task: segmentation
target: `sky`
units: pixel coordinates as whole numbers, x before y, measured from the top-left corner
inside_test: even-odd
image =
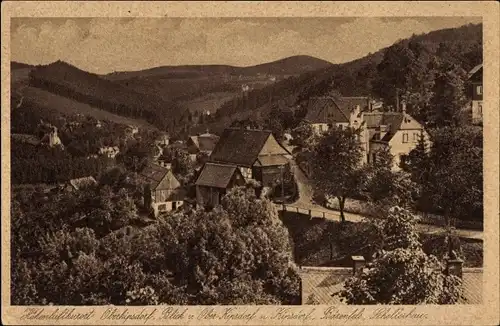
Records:
[[[401,39],[435,30],[460,26],[470,23],[481,23],[480,18],[472,17],[409,17],[401,18],[331,17],[325,18],[309,17],[305,18],[13,18],[11,22],[11,60],[31,64],[46,64],[59,60],[65,61],[87,71],[102,74],[118,71],[132,71],[167,65],[220,64],[239,66],[248,66],[272,61],[295,55],[309,55],[335,63],[348,62],[388,46]]]

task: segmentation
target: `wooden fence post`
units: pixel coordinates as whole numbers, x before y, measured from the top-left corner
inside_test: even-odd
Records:
[[[324,220],[325,218],[325,212],[324,211],[322,212],[323,218]]]
[[[310,208],[309,210],[309,216],[311,220],[312,218],[312,212]]]

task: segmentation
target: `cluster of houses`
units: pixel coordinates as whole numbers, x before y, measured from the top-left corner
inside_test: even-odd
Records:
[[[382,149],[388,149],[394,158],[394,169],[398,169],[401,162],[416,145],[421,136],[425,141],[429,143],[429,135],[421,124],[406,112],[406,105],[403,101],[398,111],[380,111],[376,108],[378,103],[367,97],[344,97],[336,98],[328,96],[310,98],[305,121],[311,124],[315,132],[319,134],[327,131],[333,126],[342,128],[351,127],[361,130],[359,138],[363,151],[363,163],[373,162],[376,158],[376,153]]]
[[[149,181],[150,186],[145,192],[145,203],[148,203],[156,215],[179,207],[184,203],[178,194],[182,187],[171,171],[171,163],[162,159],[163,152],[167,148],[180,147],[187,151],[192,161],[196,162],[202,153],[206,158],[199,169],[195,184],[196,196],[196,204],[203,207],[215,207],[220,203],[221,199],[232,187],[245,185],[251,179],[257,181],[262,188],[271,187],[282,180],[283,173],[290,170],[291,154],[274,136],[271,131],[253,129],[229,128],[224,130],[220,137],[209,133],[189,137],[186,142],[170,143],[169,135],[163,134],[156,140],[155,162],[142,173],[144,178]],[[398,112],[379,111],[380,103],[365,97],[342,97],[338,98],[324,96],[310,98],[306,116],[304,120],[311,125],[316,133],[326,132],[331,126],[361,128],[360,141],[364,152],[363,162],[368,164],[376,159],[376,153],[383,148],[387,148],[395,158],[394,169],[398,169],[401,161],[414,148],[421,137],[429,142],[429,136],[422,125],[406,112],[405,103],[401,104]]]
[[[185,192],[181,184],[172,172],[172,163],[162,159],[162,152],[170,146],[175,148],[180,146],[189,153],[191,160],[196,161],[200,154],[206,155],[206,160],[198,170],[198,175],[195,183],[196,199],[197,205],[204,207],[213,207],[219,204],[222,197],[232,187],[245,185],[251,179],[258,181],[262,187],[269,187],[281,179],[282,173],[290,168],[289,164],[290,154],[276,139],[270,131],[262,130],[240,129],[229,128],[225,130],[220,137],[209,133],[189,137],[185,143],[176,143],[170,144],[167,135],[162,135],[157,141],[158,150],[155,154],[155,161],[140,173],[145,181],[144,202],[151,208],[155,215],[178,208],[183,205]]]

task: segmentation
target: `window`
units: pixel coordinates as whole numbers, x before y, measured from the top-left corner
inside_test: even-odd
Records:
[[[482,102],[479,102],[478,105],[478,113],[481,114],[482,114]]]
[[[408,133],[404,133],[403,136],[403,143],[407,143],[408,141]]]
[[[476,86],[476,92],[478,95],[482,95],[482,85],[478,85],[480,86]]]
[[[404,167],[406,165],[408,156],[405,154],[399,154],[399,165],[400,167]]]
[[[416,142],[414,143],[418,142],[419,138],[419,134],[417,133],[413,133],[413,142]]]
[[[165,211],[166,209],[166,204],[162,204],[158,206],[158,210],[161,211]]]

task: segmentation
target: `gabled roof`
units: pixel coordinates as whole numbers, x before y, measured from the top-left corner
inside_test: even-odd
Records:
[[[364,112],[364,120],[366,123],[367,128],[377,128],[383,125],[387,125],[387,132],[382,139],[376,141],[389,142],[398,130],[413,130],[422,128],[421,124],[408,114],[401,112]]]
[[[302,304],[308,304],[307,299],[313,294],[319,304],[344,304],[340,299],[339,293],[343,290],[345,280],[352,276],[352,268],[334,267],[302,267],[299,272],[301,278],[302,288]],[[483,304],[482,296],[483,286],[483,268],[464,268],[462,276],[462,292],[458,302],[460,304]]]
[[[306,115],[305,120],[311,123],[329,123],[327,122],[345,123],[349,122],[350,111],[342,109],[333,97],[312,97],[309,101]]]
[[[259,156],[257,162],[260,166],[281,166],[286,164],[289,162],[287,158],[281,155],[262,155],[264,156]]]
[[[482,297],[483,287],[483,268],[464,268],[462,278],[462,293],[459,303],[470,304],[479,304],[483,303]]]
[[[368,110],[369,106],[370,99],[367,97],[341,97],[336,100],[337,105],[344,111],[342,112],[350,112],[358,106],[360,107],[360,111],[364,111]]]
[[[237,166],[233,165],[213,163],[210,162],[205,164],[195,184],[198,186],[206,186],[220,188],[226,188],[231,180],[235,173],[241,173]]]
[[[302,267],[299,272],[301,278],[302,288],[302,305],[311,304],[308,300],[313,294],[314,299],[320,304],[344,304],[341,300],[339,294],[343,289],[345,280],[352,276],[352,268],[334,267]]]
[[[230,128],[224,130],[219,140],[215,146],[210,157],[211,162],[227,163],[244,166],[252,166],[257,159],[268,138],[272,136],[271,131],[250,129],[238,129]]]
[[[198,146],[201,152],[202,151],[206,151],[210,152],[213,151],[216,145],[219,140],[219,137],[215,135],[207,133],[203,134],[202,134],[197,137],[198,142]]]
[[[190,136],[188,140],[189,141],[197,147],[199,148],[198,136]]]
[[[89,177],[84,177],[75,179],[71,179],[69,182],[72,187],[76,190],[78,190],[82,188],[94,185],[98,184],[97,183],[97,181],[91,176],[87,176]]]
[[[481,63],[473,68],[468,74],[468,79],[472,79],[474,80],[481,81],[482,79],[482,72],[483,64]]]
[[[161,185],[161,189],[176,189],[181,186],[179,182],[173,174],[170,169],[167,169],[156,164],[150,164],[141,171],[140,175],[148,181],[151,185],[152,189],[156,189]]]

